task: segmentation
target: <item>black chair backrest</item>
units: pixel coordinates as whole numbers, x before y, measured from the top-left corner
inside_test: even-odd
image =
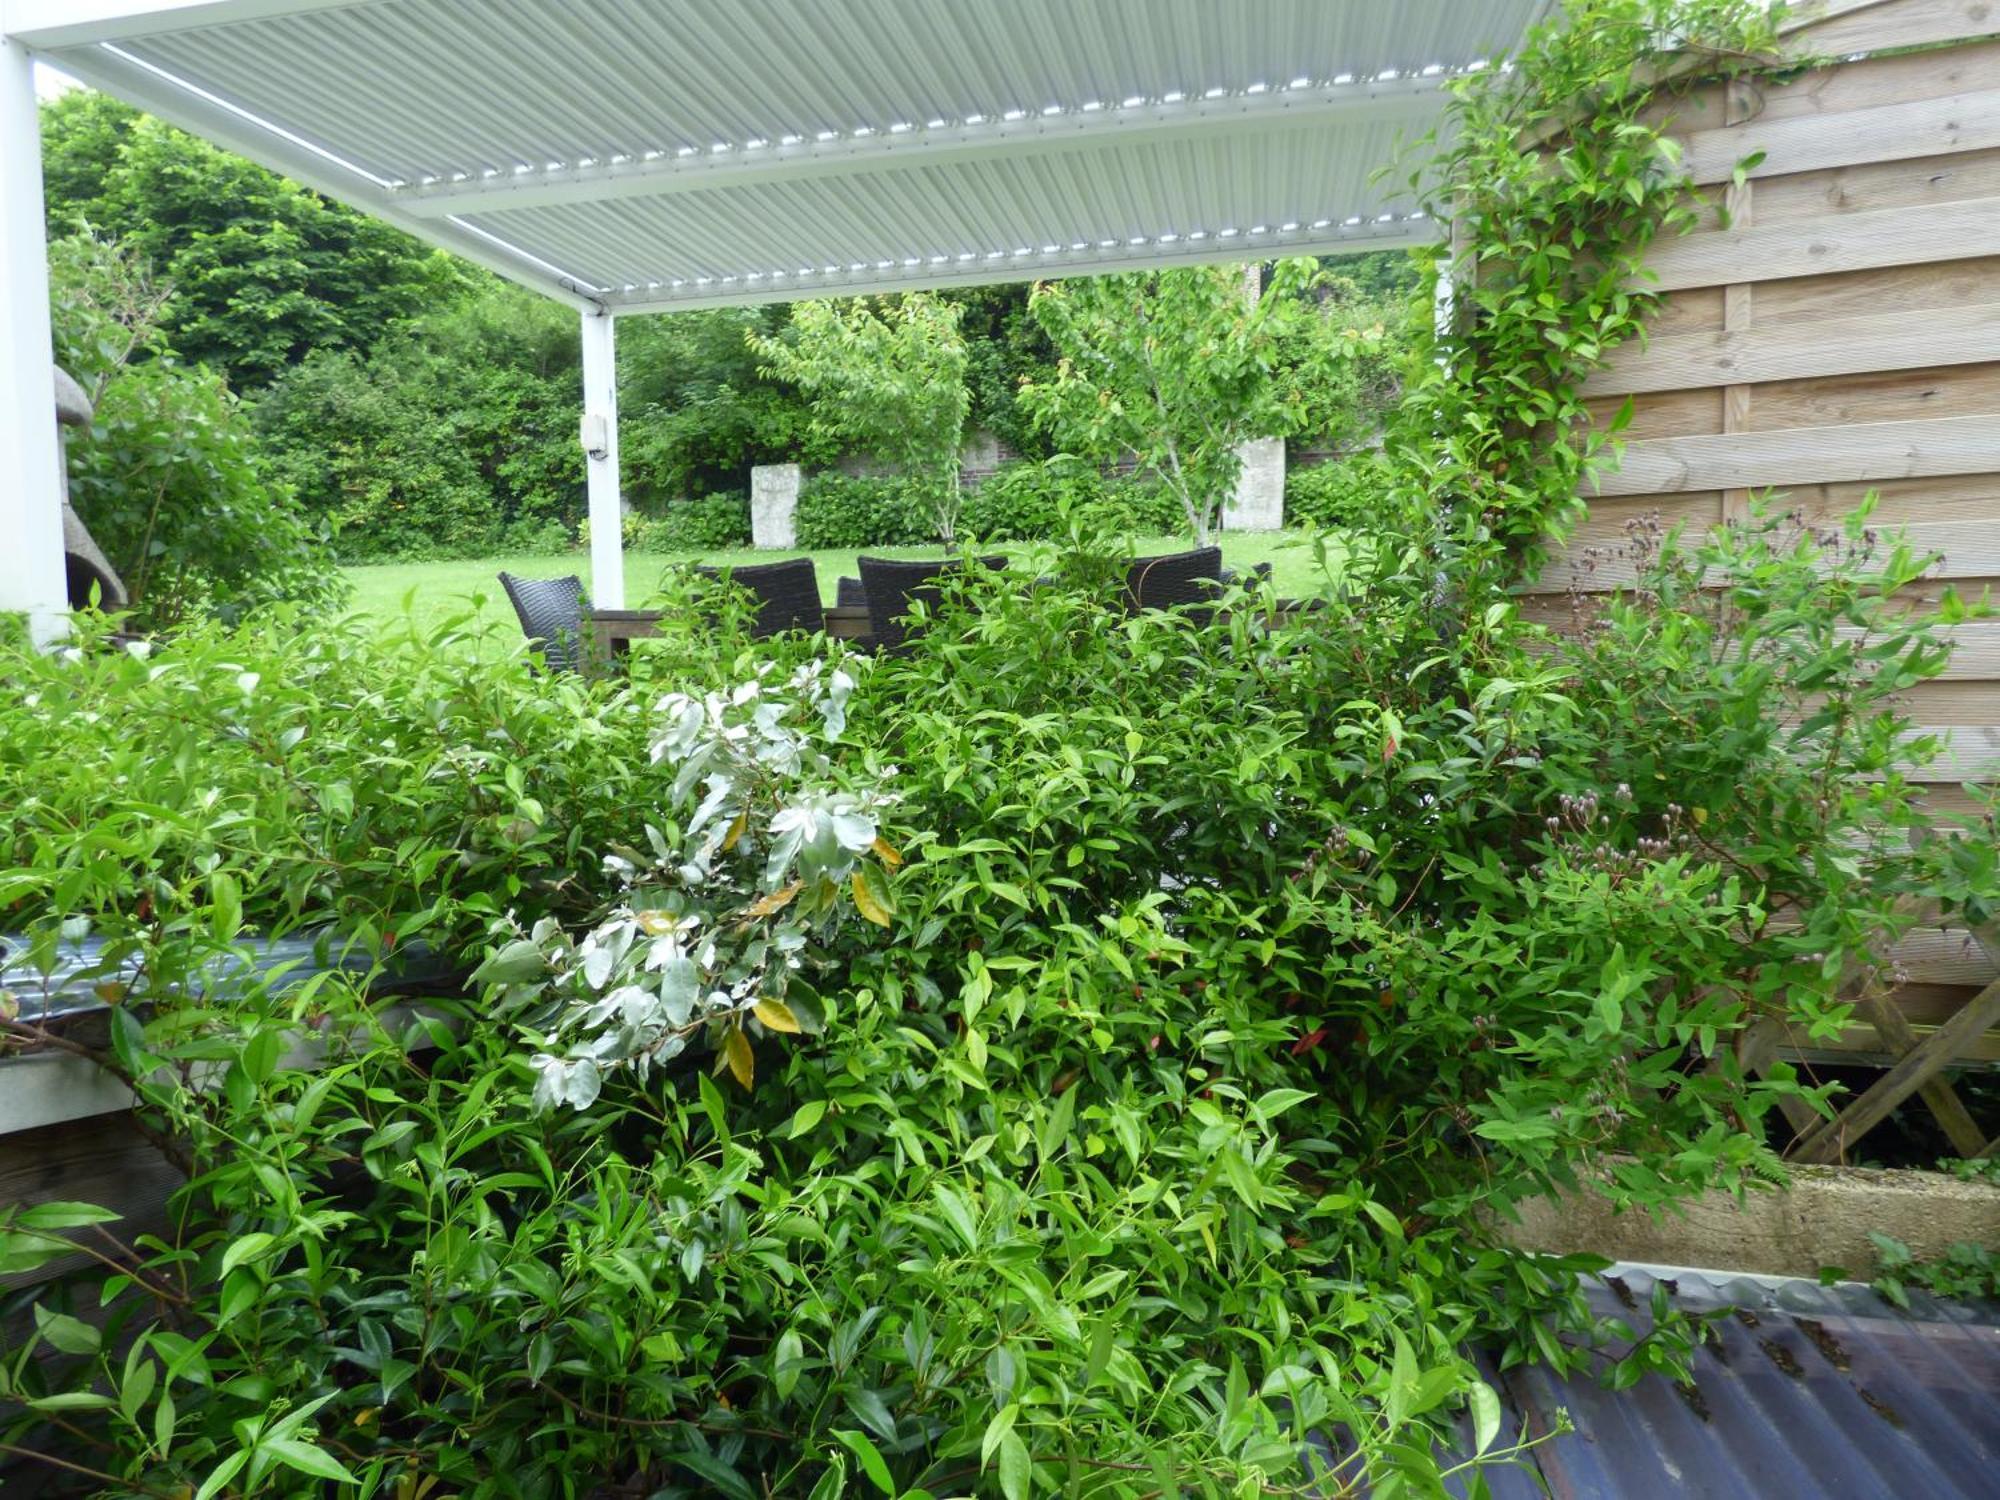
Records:
[[[871,634],[876,650],[898,651],[907,641],[906,617],[914,601],[921,599],[933,611],[942,597],[941,580],[953,571],[967,567],[966,559],[956,558],[904,561],[861,556],[857,559],[870,616]],[[1004,556],[989,556],[977,560],[995,570],[1005,566]]]
[[[1218,581],[1223,572],[1220,547],[1206,547],[1180,553],[1135,559],[1127,573],[1126,604],[1130,610],[1161,609],[1213,603],[1220,593]]]
[[[825,621],[814,561],[808,557],[771,563],[722,568],[703,566],[696,570],[702,577],[717,578],[725,576],[752,592],[758,600],[758,617],[752,633],[760,639],[788,631],[815,632],[824,629]]]
[[[867,603],[867,595],[861,580],[855,577],[839,576],[836,586],[837,591],[836,602],[838,608],[865,608]]]
[[[576,574],[554,579],[523,579],[503,571],[498,575],[530,644],[540,652],[551,671],[580,671],[583,665],[583,614],[585,600],[582,582]]]

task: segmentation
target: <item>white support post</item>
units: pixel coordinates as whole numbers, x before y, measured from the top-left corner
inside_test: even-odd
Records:
[[[0,611],[26,613],[32,638],[40,645],[60,638],[67,631],[67,591],[61,516],[62,457],[56,420],[39,123],[32,57],[21,44],[0,37]]]
[[[608,312],[586,312],[582,318],[583,413],[582,438],[586,456],[592,578],[591,597],[594,607],[613,610],[625,608],[622,548],[622,502],[618,437],[614,319]]]

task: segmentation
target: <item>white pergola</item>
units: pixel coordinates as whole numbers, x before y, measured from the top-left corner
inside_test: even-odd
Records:
[[[597,602],[622,606],[613,323],[617,315],[1415,244],[1437,233],[1376,171],[1439,118],[1448,79],[1502,59],[1553,0],[0,0],[0,537],[0,609],[28,612],[42,636],[60,631],[64,602],[34,58],[579,310],[584,334],[584,423]]]

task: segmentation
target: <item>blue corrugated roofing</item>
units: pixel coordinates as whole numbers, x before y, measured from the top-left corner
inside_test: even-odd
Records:
[[[1486,1475],[1495,1500],[1642,1500],[1655,1496],[1715,1497],[1719,1500],[1993,1500],[2000,1495],[2000,1309],[1937,1303],[1912,1293],[1912,1313],[1901,1313],[1864,1286],[1622,1267],[1589,1291],[1598,1311],[1646,1332],[1653,1284],[1665,1280],[1677,1305],[1691,1312],[1726,1308],[1685,1389],[1654,1376],[1623,1392],[1607,1391],[1586,1376],[1564,1380],[1537,1366],[1488,1375],[1504,1399],[1507,1430],[1546,1435],[1565,1409],[1575,1429],[1537,1445],[1527,1465]]]

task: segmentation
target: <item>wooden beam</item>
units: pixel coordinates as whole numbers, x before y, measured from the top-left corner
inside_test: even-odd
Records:
[[[1919,158],[2000,146],[2000,90],[1984,90],[1821,115],[1772,120],[1752,116],[1741,123],[1691,133],[1684,142],[1684,162],[1698,185],[1730,181],[1739,161],[1761,150],[1766,158],[1747,172],[1750,179],[1870,163]]]
[[[1581,394],[1593,397],[1928,368],[2000,361],[2000,304],[1844,317],[1812,322],[1773,322],[1706,333],[1675,335],[1621,346],[1582,384]]]
[[[1948,1080],[1937,1074],[1918,1085],[1917,1093],[1931,1111],[1955,1151],[1966,1157],[1976,1156],[1986,1139]],[[1896,1052],[1906,1056],[1923,1045],[1899,1009],[1893,995],[1873,995],[1857,1002],[1861,1015]]]
[[[1822,1120],[1793,1143],[1789,1158],[1809,1162],[1835,1162],[1925,1082],[1956,1058],[1963,1048],[2000,1018],[2000,981],[1996,979],[1830,1121]]]
[[[1647,256],[1647,272],[1659,290],[1674,290],[2000,255],[2000,200],[1988,198],[1945,203],[1921,210],[1896,209],[1832,215],[1807,225],[1788,223],[1738,229],[1700,231],[1658,243]]]
[[[1666,494],[1734,488],[1787,487],[1814,483],[1875,481],[2000,470],[2000,413],[1985,415],[1653,439],[1629,442],[1617,467],[1600,472],[1585,482],[1584,493],[1599,496]]]

